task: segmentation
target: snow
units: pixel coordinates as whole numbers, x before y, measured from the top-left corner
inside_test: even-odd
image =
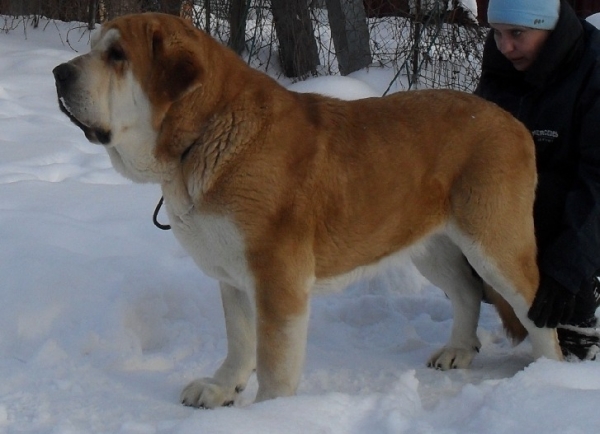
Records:
[[[466,10],[471,11],[472,15],[476,17],[478,14],[478,9],[477,0],[460,0],[460,2],[459,2]]]
[[[21,27],[0,36],[0,223],[0,433],[111,433],[134,434],[177,433],[326,433],[330,434],[355,433],[596,433],[600,424],[600,365],[596,362],[562,363],[546,360],[533,361],[528,341],[514,348],[505,338],[494,310],[486,305],[483,309],[479,332],[483,346],[471,369],[440,372],[424,367],[428,356],[447,341],[451,322],[450,304],[442,293],[419,276],[410,263],[384,273],[376,279],[356,284],[345,292],[313,298],[306,365],[297,396],[250,405],[258,387],[254,378],[233,409],[195,410],[178,404],[180,389],[193,378],[212,375],[226,353],[226,338],[217,283],[200,272],[170,233],[155,229],[150,218],[161,193],[157,185],[134,185],[116,174],[102,148],[89,143],[58,109],[51,68],[77,54],[64,41],[84,52],[89,36],[62,24],[43,24],[37,29]],[[383,93],[394,72],[372,69],[353,74],[351,78],[319,78],[295,85],[298,90],[332,93],[347,98]]]
[[[596,13],[587,17],[586,20],[595,26],[595,27],[600,28],[600,13]]]

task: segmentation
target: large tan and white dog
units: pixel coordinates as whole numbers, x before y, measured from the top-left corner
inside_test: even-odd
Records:
[[[213,377],[195,380],[182,391],[183,404],[210,408],[232,403],[256,368],[259,385],[258,400],[295,394],[300,379],[306,346],[310,296],[313,291],[344,285],[365,271],[408,252],[421,272],[447,294],[453,305],[454,322],[449,343],[430,358],[429,365],[438,369],[467,368],[480,346],[476,333],[483,285],[473,274],[469,265],[502,297],[494,297],[503,310],[506,327],[521,339],[528,331],[536,357],[562,358],[554,329],[537,329],[526,316],[539,284],[532,214],[536,178],[534,147],[528,131],[505,111],[472,95],[451,91],[414,91],[348,102],[313,94],[299,94],[287,90],[267,76],[250,68],[235,54],[182,19],[158,14],[123,16],[105,24],[92,41],[90,52],[54,68],[60,105],[91,142],[103,144],[118,172],[135,181],[160,183],[174,233],[204,272],[220,281],[228,338],[228,355]]]

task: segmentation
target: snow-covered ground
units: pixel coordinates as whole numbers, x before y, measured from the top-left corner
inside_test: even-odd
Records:
[[[115,433],[138,434],[169,433],[243,433],[247,434],[366,433],[477,433],[597,433],[600,426],[600,362],[562,363],[545,360],[533,362],[528,341],[512,349],[491,306],[483,309],[479,334],[483,346],[471,369],[440,372],[424,367],[427,357],[447,340],[451,322],[450,304],[439,290],[424,281],[410,264],[354,286],[344,293],[313,298],[306,365],[297,396],[251,405],[257,387],[254,379],[233,408],[195,410],[178,404],[180,389],[194,377],[211,375],[225,355],[226,341],[217,283],[201,273],[171,235],[155,228],[150,218],[160,194],[158,185],[133,185],[114,172],[102,147],[91,145],[58,109],[51,68],[77,54],[61,41],[68,39],[75,49],[85,51],[87,34],[80,41],[78,29],[67,33],[67,25],[43,24],[37,29],[20,27],[0,37],[0,433]],[[295,85],[297,89],[333,93],[341,97],[360,97],[370,92],[383,93],[393,72],[373,70],[354,74],[352,79],[322,78]]]

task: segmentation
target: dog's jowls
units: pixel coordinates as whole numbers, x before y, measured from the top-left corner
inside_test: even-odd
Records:
[[[259,381],[258,400],[294,395],[301,375],[307,338],[310,293],[341,286],[383,263],[398,260],[402,252],[408,253],[421,272],[446,293],[453,306],[454,322],[449,343],[430,358],[429,365],[438,369],[467,368],[480,346],[476,333],[483,283],[473,275],[471,267],[497,292],[507,330],[520,338],[529,332],[535,357],[562,358],[554,329],[537,329],[525,316],[539,285],[532,214],[536,180],[534,146],[527,130],[503,110],[476,97],[453,91],[440,90],[403,92],[385,97],[345,102],[314,94],[297,94],[287,90],[267,76],[250,68],[235,54],[183,20],[158,13],[120,17],[105,24],[93,40],[90,52],[54,69],[60,106],[91,140],[105,147],[116,170],[134,181],[160,183],[174,234],[205,273],[220,281],[228,338],[228,355],[213,377],[194,380],[181,392],[183,404],[209,408],[233,403],[255,369]]]

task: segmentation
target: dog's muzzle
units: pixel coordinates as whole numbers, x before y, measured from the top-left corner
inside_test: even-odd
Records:
[[[69,101],[72,97],[74,84],[78,81],[79,75],[79,70],[73,65],[69,63],[63,63],[54,68],[52,72],[55,78],[60,110],[67,115],[71,121],[81,129],[89,141],[95,143],[100,143],[104,145],[110,143],[111,137],[111,132],[101,128],[95,128],[85,124],[78,118],[76,113],[73,113]]]

